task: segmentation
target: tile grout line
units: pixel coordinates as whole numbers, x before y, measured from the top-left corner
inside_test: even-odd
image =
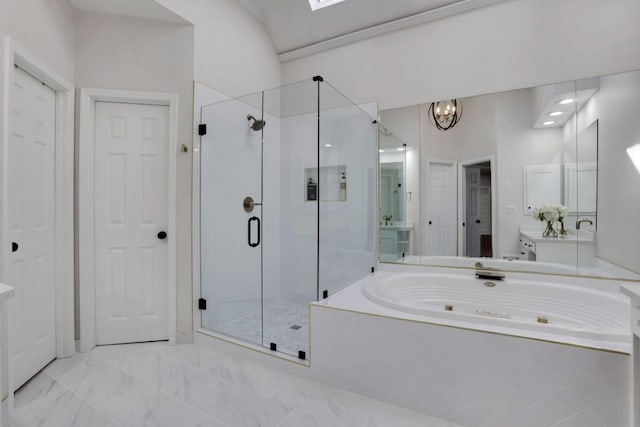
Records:
[[[106,418],[112,422],[106,426],[108,427],[112,424],[115,424],[119,426],[121,425],[109,415],[99,408],[101,407],[95,405],[86,399],[79,395],[72,389],[67,385],[52,376],[42,372],[42,374],[46,375],[53,379],[55,382],[59,383],[62,387],[67,389],[71,394],[73,396],[86,403],[89,407],[93,409],[98,413],[106,417]]]

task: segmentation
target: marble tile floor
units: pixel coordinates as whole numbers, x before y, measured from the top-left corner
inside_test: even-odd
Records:
[[[229,336],[267,347],[272,343],[276,343],[280,352],[297,357],[300,350],[308,352],[309,343],[308,332],[308,304],[298,304],[281,301],[265,304],[264,313],[264,323],[262,323],[262,312],[258,311],[242,317],[219,327],[215,331]],[[293,330],[292,326],[301,326]],[[264,330],[264,337],[261,335]]]
[[[72,358],[54,361],[15,393],[15,412],[1,422],[3,427],[153,427],[270,427],[453,427],[453,424],[366,397],[283,373],[223,353],[201,344],[170,346],[165,343],[149,343],[99,347],[88,353],[78,353]],[[8,416],[5,406],[2,414]]]

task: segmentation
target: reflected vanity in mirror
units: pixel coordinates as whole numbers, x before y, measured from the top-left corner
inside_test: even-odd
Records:
[[[417,130],[407,126],[396,134],[384,125],[379,123],[380,199],[379,199],[380,239],[379,253],[381,261],[393,262],[411,255],[417,250],[415,246],[416,239],[414,225],[418,215],[419,191],[419,175],[418,166],[419,152]],[[399,124],[408,119],[403,113],[396,117],[390,113],[387,117],[389,123],[399,128]],[[416,111],[412,118],[418,119]],[[396,124],[395,119],[401,120]]]
[[[380,261],[474,268],[477,263],[504,270],[629,279],[640,279],[640,195],[640,125],[634,116],[640,109],[640,71],[458,99],[381,111],[379,123],[380,181]],[[462,112],[449,127],[437,125],[438,121],[452,121],[441,105],[453,105]]]

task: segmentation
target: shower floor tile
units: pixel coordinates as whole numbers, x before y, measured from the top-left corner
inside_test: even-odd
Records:
[[[232,337],[268,347],[272,343],[276,343],[279,352],[297,356],[299,351],[304,351],[308,353],[309,342],[308,333],[308,304],[301,304],[279,301],[272,303],[266,304],[264,310],[264,323],[262,323],[262,316],[260,311],[242,317],[219,327],[216,331]],[[262,339],[262,331],[264,327],[264,339]]]

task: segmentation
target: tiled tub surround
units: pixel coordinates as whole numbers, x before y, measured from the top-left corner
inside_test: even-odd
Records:
[[[625,284],[621,286],[621,292],[627,296],[631,302],[630,319],[633,336],[633,359],[632,363],[633,367],[633,390],[634,402],[632,406],[634,414],[634,427],[640,427],[640,284]]]
[[[326,382],[388,402],[467,426],[537,426],[595,426],[628,427],[631,422],[631,378],[630,335],[624,351],[612,351],[571,345],[561,342],[551,342],[554,337],[532,339],[524,337],[530,332],[510,330],[510,334],[473,330],[481,326],[471,324],[451,326],[442,320],[399,311],[376,304],[362,295],[362,280],[322,302],[311,305],[312,371]],[[619,284],[594,280],[563,278],[545,279],[617,291]],[[420,269],[411,271],[448,271],[444,269]],[[397,271],[406,272],[406,267],[391,267]],[[520,278],[536,278],[530,275],[515,275]]]
[[[142,427],[160,426],[167,427],[456,427],[454,424],[366,397],[305,379],[282,371],[291,368],[304,372],[310,370],[232,345],[200,343],[173,346],[163,343],[139,344],[99,347],[88,353],[78,353],[74,357],[53,362],[16,393],[14,415],[1,420],[2,427],[115,427],[119,426]],[[274,362],[284,370],[268,367]],[[258,354],[259,362],[253,359]]]

